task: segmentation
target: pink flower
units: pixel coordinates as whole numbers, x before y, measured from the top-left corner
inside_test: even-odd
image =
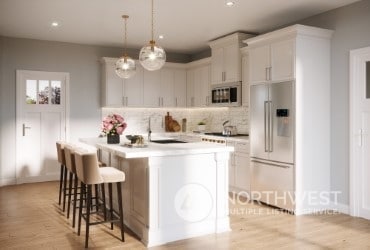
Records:
[[[102,133],[107,134],[117,134],[121,135],[125,129],[126,129],[127,125],[124,121],[124,119],[121,115],[117,114],[111,114],[113,115],[109,115],[103,119],[102,124]]]

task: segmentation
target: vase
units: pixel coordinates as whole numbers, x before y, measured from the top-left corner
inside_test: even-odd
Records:
[[[119,144],[120,142],[120,135],[118,134],[112,134],[114,135],[108,134],[107,137],[107,143],[110,144]]]

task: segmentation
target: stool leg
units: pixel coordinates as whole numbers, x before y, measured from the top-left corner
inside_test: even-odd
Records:
[[[109,198],[110,214],[110,220],[113,220],[113,209],[112,194],[112,183],[108,183],[109,194]],[[113,230],[113,222],[111,222],[111,230]]]
[[[82,214],[83,200],[83,195],[85,191],[85,184],[83,182],[79,183],[81,184],[80,199],[79,211],[78,226],[78,233],[76,234],[80,235],[81,221]]]
[[[64,172],[63,189],[63,212],[65,211],[66,197],[67,193],[66,195],[67,179],[67,172],[68,172],[66,168],[65,168]]]
[[[68,190],[68,198],[67,213],[67,220],[69,217],[70,212],[71,198],[72,190],[73,178],[73,174],[71,171],[69,174],[69,181],[68,185],[69,183]]]
[[[105,187],[104,183],[101,184],[102,193],[103,205],[104,219],[106,222],[107,218],[106,209],[105,192]]]
[[[121,234],[121,238],[123,242],[125,241],[124,234],[124,228],[123,211],[122,200],[122,196],[121,183],[119,182],[117,182],[117,189],[118,199],[119,211]]]
[[[95,186],[95,198],[96,210],[98,213],[99,209],[99,195],[98,186],[97,184],[93,185]]]
[[[59,191],[59,195],[58,204],[61,205],[62,190],[63,186],[63,182],[64,168],[65,168],[63,164],[61,164],[60,172],[60,176]]]
[[[73,201],[74,199],[73,206],[73,213],[72,226],[74,229],[75,225],[76,209],[77,199],[77,195],[78,183],[78,179],[76,174],[74,174],[74,196]]]
[[[90,223],[90,214],[92,199],[92,185],[87,185],[87,194],[86,211],[86,227],[85,244],[85,248],[88,248],[89,229]]]

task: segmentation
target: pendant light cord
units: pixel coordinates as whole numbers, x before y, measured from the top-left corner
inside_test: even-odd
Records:
[[[154,41],[154,0],[151,0],[152,10],[152,39],[150,40]]]
[[[123,16],[124,20],[124,26],[125,30],[124,37],[124,54],[125,58],[127,55],[127,22],[128,16],[124,15],[126,16]]]

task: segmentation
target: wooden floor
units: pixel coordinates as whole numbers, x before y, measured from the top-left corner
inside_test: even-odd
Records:
[[[235,205],[230,203],[231,223],[232,231],[225,233],[179,241],[151,249],[370,249],[370,221],[341,214],[329,214],[302,216],[295,216],[277,211],[269,207],[243,201]],[[39,183],[0,187],[0,249],[84,249],[84,230],[81,236],[77,236],[76,232],[70,227],[71,221],[66,219],[57,203],[58,183],[54,182]],[[110,231],[106,225],[91,226],[89,244],[92,249],[145,249],[144,245],[130,232],[126,233],[126,242],[119,241],[119,230]]]

